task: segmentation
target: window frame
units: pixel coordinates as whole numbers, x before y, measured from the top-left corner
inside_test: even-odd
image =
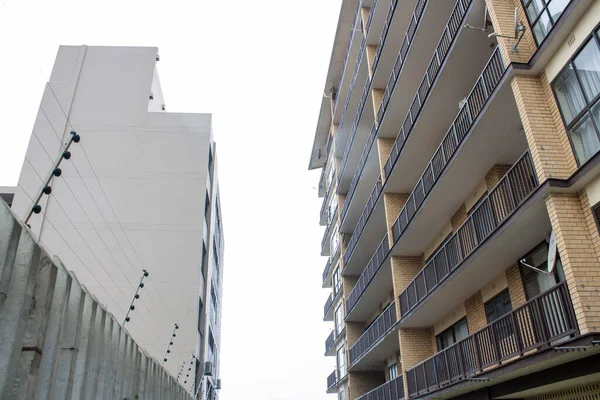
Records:
[[[486,316],[486,320],[488,325],[493,323],[501,318],[505,315],[509,313],[514,309],[512,304],[512,300],[510,296],[510,292],[508,288],[509,287],[507,287],[489,299],[484,303],[484,309]],[[490,320],[490,315],[488,315],[487,305],[499,297],[504,295],[505,293],[507,294],[509,303],[510,305],[510,310],[505,312],[501,315],[492,320]],[[495,304],[494,306],[494,314],[495,312]],[[504,302],[503,301],[503,306],[505,306]]]
[[[469,332],[468,320],[466,315],[459,319],[447,328],[435,336],[438,352],[440,352],[455,344],[459,341],[456,337],[455,327],[464,322],[467,327],[467,332]],[[445,347],[441,347],[441,339],[448,331],[452,332],[454,342],[452,345]]]
[[[579,76],[574,62],[578,55],[583,51],[590,41],[594,41],[600,50],[600,23],[593,28],[591,33],[586,37],[557,74],[550,83],[553,96],[560,114],[562,123],[569,141],[578,168],[580,168],[593,158],[594,155],[600,153],[600,150],[598,151],[587,160],[581,163],[576,153],[574,144],[569,131],[583,119],[585,115],[588,115],[595,129],[599,142],[600,140],[600,128],[594,119],[591,110],[595,105],[600,104],[600,92],[592,99],[588,101],[587,97]],[[555,87],[557,81],[570,66],[573,69],[575,77],[586,103],[584,107],[574,116],[569,124],[567,124],[562,107],[560,105]]]
[[[600,222],[599,217],[596,212],[596,211],[600,209],[600,202],[598,202],[591,207],[591,211],[595,221],[597,230],[600,235]]]
[[[398,364],[397,362],[393,364],[388,366],[387,369],[389,381],[393,380],[399,377],[398,370]],[[395,375],[393,378],[391,372],[393,370],[395,371]]]
[[[554,1],[559,1],[557,0],[542,0],[544,4],[543,8],[533,22],[531,20],[527,11],[528,6],[535,0],[521,0],[520,2],[524,13],[526,18],[529,25],[529,28],[533,37],[534,41],[539,49],[549,36],[551,32],[565,13],[565,11],[570,5],[572,0],[568,0],[568,3],[562,11],[560,16],[555,20],[553,19],[548,10],[548,6]],[[552,23],[552,25],[542,40],[538,43],[534,33],[534,27],[544,13],[549,17],[549,19]]]
[[[521,264],[520,260],[526,259],[532,255],[540,246],[545,245],[547,252],[549,243],[546,239],[544,239],[533,247],[524,255],[518,259],[517,263],[522,286],[526,301],[529,301],[532,297],[529,296],[528,291],[526,285],[526,281],[524,273],[525,267]],[[560,276],[558,273],[558,269],[559,268],[555,267],[553,274],[558,283],[557,284],[561,282]],[[560,259],[560,254],[557,248],[557,263]],[[600,202],[593,206],[600,208]],[[600,224],[599,226],[599,232],[600,230]]]

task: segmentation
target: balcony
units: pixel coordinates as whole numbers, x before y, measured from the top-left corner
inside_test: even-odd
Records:
[[[404,387],[403,376],[398,376],[397,378],[393,379],[365,394],[356,400],[404,400]]]
[[[402,126],[386,165],[387,174],[383,179],[383,191],[394,193],[408,193],[418,178],[419,164],[424,168],[426,160],[422,159],[422,154],[432,154],[442,135],[443,130],[451,123],[455,112],[448,104],[458,100],[469,90],[484,66],[491,52],[487,41],[481,44],[481,35],[474,35],[459,28],[466,22],[475,23],[474,18],[483,18],[483,6],[464,0],[458,0],[445,27],[441,38],[416,93],[405,119],[394,122],[391,119],[404,115],[397,111],[399,107],[396,97],[410,99],[404,90],[397,95],[393,89],[398,84],[396,74],[393,72],[388,83],[387,93],[379,110],[383,118],[378,128],[377,137],[396,137],[397,127]],[[368,147],[364,150],[368,155],[362,172],[356,171],[361,176],[355,177],[358,183],[355,192],[347,196],[342,213],[341,230],[345,232],[351,227],[364,215],[371,215],[366,222],[365,233],[359,236],[370,237],[371,225],[380,226],[377,220],[385,218],[381,199],[364,206],[376,183],[378,169],[370,166],[373,162],[378,165],[377,152]],[[360,256],[368,252],[371,247],[367,242],[363,245],[360,237],[356,241],[362,250],[354,255],[347,253],[346,265],[352,267],[364,265],[366,260]],[[419,140],[412,140],[409,135],[416,130]],[[393,109],[394,113],[387,118],[385,108]],[[423,112],[427,118],[425,123],[421,122]],[[469,59],[469,63],[465,65],[464,59]],[[477,48],[476,54],[471,53]]]
[[[325,344],[325,353],[327,354],[332,347],[335,341],[335,333],[336,332],[332,331],[327,338]]]
[[[532,352],[541,351],[552,347],[569,337],[578,335],[577,323],[566,284],[563,282],[536,297],[490,324],[407,371],[408,393],[411,398],[435,391],[463,380],[475,377],[508,362],[515,361]]]
[[[350,60],[354,61],[357,57],[362,37],[361,33],[362,29],[362,21],[360,17],[361,2],[357,0],[357,7],[354,14],[353,24],[350,33],[350,37],[346,49],[341,76],[337,87],[338,89],[334,105],[334,121],[339,123],[340,115],[342,112],[338,106],[340,102],[340,98],[346,99],[349,90],[352,74],[348,73],[348,67]]]
[[[332,286],[332,257],[328,257],[328,259],[325,267],[323,273],[323,283],[322,287],[324,288],[328,288]]]
[[[333,389],[336,387],[337,381],[337,370],[334,370],[327,378],[327,391],[328,393]]]
[[[395,302],[392,302],[377,318],[367,329],[352,347],[349,351],[349,370],[354,371],[358,371],[373,370],[382,364],[390,355],[395,353],[399,348],[399,341],[394,329],[397,320]]]
[[[321,256],[332,256],[330,247],[331,235],[331,230],[332,226],[336,225],[337,221],[337,205],[329,219],[326,229],[325,229],[321,244]]]
[[[389,251],[389,242],[386,234],[383,239],[360,276],[356,284],[348,296],[346,303],[347,314],[349,314],[365,291],[381,267]],[[343,274],[346,272],[344,269]]]
[[[333,316],[332,308],[334,299],[333,293],[330,293],[330,294],[326,301],[324,308],[324,320],[332,320]]]
[[[394,243],[392,255],[419,255],[443,228],[464,201],[466,193],[472,193],[494,164],[505,164],[510,165],[516,162],[527,148],[516,104],[509,85],[504,85],[505,70],[499,51],[496,50],[446,134],[425,169],[392,227]]]
[[[401,327],[419,327],[430,326],[454,307],[465,300],[468,294],[476,291],[483,283],[487,282],[546,237],[551,228],[544,202],[542,192],[537,190],[539,185],[530,155],[526,152],[496,186],[480,200],[480,204],[470,212],[470,216],[446,242],[442,247],[433,254],[423,268],[400,295]]]

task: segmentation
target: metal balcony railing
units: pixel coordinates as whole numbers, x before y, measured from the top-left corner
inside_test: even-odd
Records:
[[[323,281],[324,283],[327,278],[327,276],[328,276],[331,269],[332,263],[333,253],[332,256],[328,258],[326,265],[323,272]]]
[[[327,390],[329,390],[333,388],[336,385],[337,381],[337,372],[335,369],[327,378]]]
[[[348,161],[349,154],[357,132],[359,124],[370,89],[371,81],[369,77],[367,77],[363,90],[362,96],[358,106],[349,139],[346,145],[341,163],[340,170],[340,176],[342,176]]]
[[[334,301],[333,295],[331,292],[330,294],[326,301],[324,308],[324,318],[326,317],[333,304],[333,299]]]
[[[328,336],[326,340],[325,347],[325,352],[327,353],[335,341],[335,335],[333,330]]]
[[[368,286],[379,270],[389,251],[388,235],[386,234],[362,273],[353,289],[351,291],[346,301],[346,313],[348,314],[352,310]]]
[[[542,350],[552,346],[561,340],[578,334],[577,323],[566,283],[562,282],[471,335],[438,353],[407,371],[408,392],[411,397],[417,397],[422,393],[434,391],[482,372],[490,367],[499,366],[503,361],[523,356],[529,352]]]
[[[349,361],[351,366],[364,355],[383,337],[390,331],[397,321],[395,302],[392,302],[375,320],[367,329],[364,333],[349,350]]]
[[[453,236],[440,248],[400,295],[401,318],[403,318],[455,270],[462,262],[468,256],[508,218],[539,185],[530,154],[526,152],[481,202]]]
[[[500,81],[505,70],[501,55],[497,47],[469,95],[466,102],[449,129],[416,185],[392,227],[392,235],[395,243],[397,241],[421,206],[424,200],[440,177],[458,148],[465,138],[474,121]]]
[[[457,0],[457,1],[427,69],[409,110],[405,118],[401,129],[394,144],[384,168],[385,178],[389,178],[393,166],[396,162],[404,144],[407,138],[410,134],[413,126],[430,92],[432,86],[446,57],[450,48],[462,26],[466,13],[470,6],[473,0]],[[399,75],[403,62],[401,57],[402,49],[393,68],[393,73],[396,77]],[[395,78],[392,85],[395,85],[397,78]],[[388,81],[388,89],[392,82]],[[380,120],[384,117],[382,113]]]
[[[356,400],[404,400],[404,387],[403,376],[398,376],[398,377],[385,383],[360,397]]]
[[[332,226],[336,224],[337,205],[333,211],[333,215],[329,217],[328,223],[325,230],[324,235],[322,239],[321,247],[322,251],[325,247],[327,243],[329,237],[330,231]]]
[[[373,0],[371,6],[368,17],[367,21],[366,26],[365,36],[367,36],[371,26],[374,14],[374,11],[376,7],[377,1],[378,0]]]
[[[355,33],[357,32],[356,28],[357,22],[360,18],[359,19],[360,12],[361,6],[360,8],[361,1],[357,0],[357,7],[355,13],[350,35],[345,54],[343,67],[342,72],[338,86],[338,92],[340,90],[346,70],[350,52],[351,45],[353,41]],[[334,103],[334,113],[337,108],[338,101],[340,96],[337,96]]]
[[[373,63],[372,71],[375,71],[385,43],[391,22],[393,18],[394,14],[398,1],[399,0],[392,0],[390,4],[384,25],[381,33]]]
[[[339,127],[338,132],[342,130],[344,125],[346,121],[347,112],[354,88],[358,75],[360,64],[364,55],[366,44],[366,39],[363,37],[359,51],[359,55],[358,55],[348,93],[347,94],[343,114],[342,112],[341,122]],[[340,143],[339,144],[340,137],[343,135],[338,135],[338,138],[336,140],[336,147],[339,147]],[[342,174],[340,173],[338,176],[338,184]]]
[[[346,251],[344,254],[344,262],[347,263],[351,256],[354,250],[370,216],[376,204],[383,187],[381,177],[379,176],[365,205],[348,243]]]

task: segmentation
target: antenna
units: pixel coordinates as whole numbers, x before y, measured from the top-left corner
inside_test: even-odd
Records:
[[[485,32],[489,26],[488,21],[488,9],[486,5],[484,9],[484,14],[483,27],[479,27],[473,26],[469,24],[466,24],[462,27],[470,29],[479,30]]]
[[[494,32],[488,35],[488,37],[501,37],[503,38],[517,40],[515,44],[511,47],[512,52],[518,52],[517,48],[526,30],[526,28],[524,24],[518,20],[518,11],[515,7],[514,14],[514,36],[503,35],[498,33]]]

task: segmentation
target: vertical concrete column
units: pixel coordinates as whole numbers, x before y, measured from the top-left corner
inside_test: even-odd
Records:
[[[55,375],[54,383],[52,387],[52,391],[57,398],[66,398],[72,387],[72,371],[74,367],[78,349],[77,337],[81,321],[81,316],[86,296],[81,287],[75,276],[71,273],[72,281],[71,289],[67,303],[60,335],[58,354],[58,364]]]
[[[538,77],[532,76],[518,75],[513,78],[511,84],[537,175],[540,183],[549,178],[568,178],[577,168],[577,164],[555,100],[545,75]]]
[[[407,200],[408,196],[407,194],[388,193],[384,193],[384,205],[386,220],[386,225],[390,249],[394,243],[394,239],[392,233],[392,227]]]
[[[72,373],[72,393],[71,397],[74,399],[82,398],[85,379],[92,375],[92,371],[86,369],[88,362],[90,337],[94,318],[95,307],[97,304],[91,296],[82,291],[85,295],[83,301],[75,345],[76,351],[74,355],[75,357],[74,369]]]
[[[526,298],[523,283],[521,278],[521,274],[519,268],[517,264],[505,269],[505,274],[510,297],[513,308],[517,308],[526,302]]]
[[[487,319],[481,291],[477,291],[477,292],[466,300],[464,304],[466,309],[468,329],[470,334],[486,326],[487,324]]]
[[[506,36],[513,37],[515,29],[514,26],[514,14],[516,8],[518,16],[518,21],[522,22],[526,27],[523,38],[519,44],[516,52],[511,49],[516,42],[516,39],[497,37],[498,43],[504,61],[507,66],[512,62],[518,62],[527,63],[534,53],[537,47],[524,10],[521,4],[520,0],[485,0],[490,18],[495,32]]]
[[[589,214],[589,202],[586,195],[583,191],[580,195],[564,193],[550,193],[546,199],[546,204],[555,236],[568,287],[572,300],[579,328],[581,334],[600,331],[600,265],[590,233],[587,220],[582,206],[585,205],[586,210]]]
[[[103,315],[105,322],[102,331],[102,337],[100,345],[102,350],[99,354],[100,357],[99,362],[99,366],[97,388],[97,394],[98,398],[103,398],[105,393],[105,388],[107,377],[109,373],[110,351],[111,347],[113,326],[114,322],[109,313],[103,310]]]

